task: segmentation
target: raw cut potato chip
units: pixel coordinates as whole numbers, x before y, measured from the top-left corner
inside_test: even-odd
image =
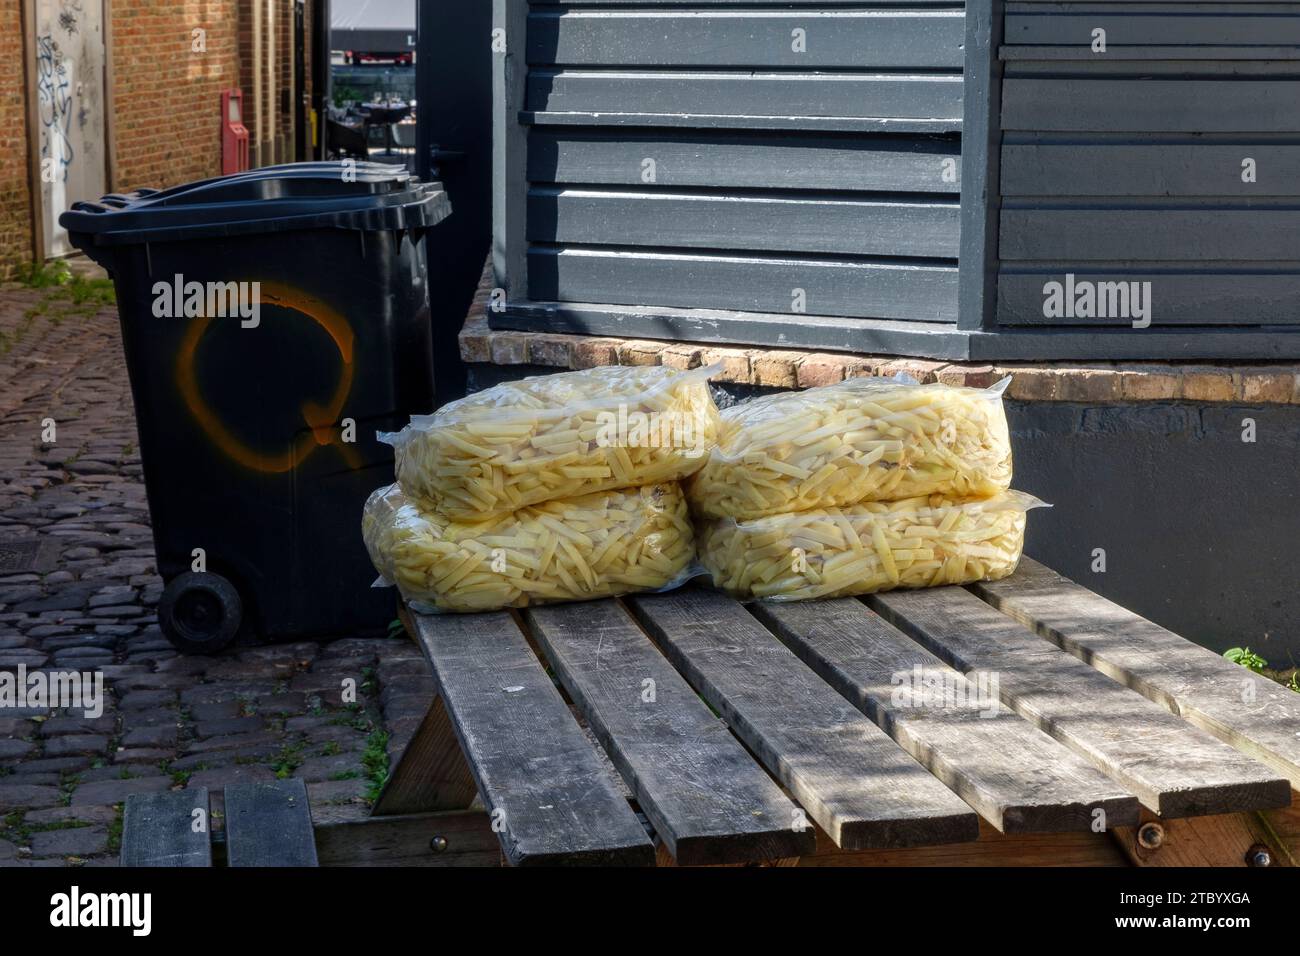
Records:
[[[552,500],[563,499],[609,489],[639,486],[684,478],[699,468],[716,440],[719,418],[706,381],[715,369],[680,370],[658,367],[603,367],[529,378],[502,384],[451,403],[429,416],[416,416],[400,433],[379,436],[394,445],[398,483],[405,492],[426,501],[451,518],[473,520]]]
[[[687,578],[694,555],[694,539],[683,493],[674,482],[600,493],[527,507],[517,512],[475,522],[459,522],[425,509],[394,485],[376,490],[366,503],[362,519],[362,535],[377,571],[419,610],[473,612],[554,602],[594,599],[635,591],[666,589]]]
[[[1001,397],[1005,382],[984,390],[874,378],[854,378],[834,385],[761,397],[724,410],[716,449],[686,488],[693,510],[703,517],[744,519],[872,501],[900,500],[936,493],[955,498],[990,497],[1010,488],[1013,460]]]
[[[751,520],[716,519],[698,527],[701,562],[712,576],[714,585],[741,599],[759,598],[783,601],[850,596],[900,588],[917,588],[1004,578],[1014,572],[1021,555],[1027,510],[1045,505],[1036,498],[1020,492],[1005,492],[991,499],[950,500],[937,495],[892,502],[878,502],[770,516]]]

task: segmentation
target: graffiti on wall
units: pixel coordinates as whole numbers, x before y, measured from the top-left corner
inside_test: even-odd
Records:
[[[106,191],[104,97],[104,71],[103,0],[36,0],[36,77],[39,119],[38,157],[41,173],[47,255],[60,255],[70,251],[65,232],[57,225],[57,216],[75,201],[98,198]]]
[[[37,61],[39,113],[41,124],[41,160],[54,159],[54,173],[65,183],[75,152],[69,136],[72,117],[73,95],[66,62],[52,35],[44,34],[37,38]],[[43,164],[42,174],[49,176],[50,170]]]

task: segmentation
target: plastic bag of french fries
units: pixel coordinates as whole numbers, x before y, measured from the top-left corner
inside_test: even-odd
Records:
[[[761,397],[724,410],[717,445],[686,488],[693,512],[704,517],[743,519],[871,501],[897,500],[938,493],[950,497],[988,497],[1009,489],[1012,471],[1011,446],[1001,397],[1006,381],[984,390],[879,378],[855,378],[827,386]]]
[[[899,588],[917,588],[1000,579],[1013,573],[1021,557],[1027,510],[1046,505],[1031,495],[1010,490],[988,499],[953,500],[936,495],[891,502],[877,502],[769,516],[752,520],[716,519],[697,527],[701,562],[712,576],[714,585],[741,599],[799,600],[857,595]]]
[[[548,502],[477,522],[454,521],[434,511],[426,511],[395,484],[376,490],[365,503],[361,531],[372,561],[385,582],[396,585],[403,598],[418,611],[474,612],[545,603],[591,599],[631,592],[669,589],[689,578],[694,557],[694,538],[683,494],[675,482]]]
[[[616,488],[631,487],[681,479],[699,469],[716,440],[719,418],[707,381],[717,368],[686,370],[658,367],[601,367],[507,382],[451,403],[429,416],[417,416],[400,432],[378,437],[394,445],[398,482],[404,491],[427,501],[452,518],[472,520],[543,502]]]

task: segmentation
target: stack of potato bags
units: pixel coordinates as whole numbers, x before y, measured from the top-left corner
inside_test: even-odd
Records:
[[[855,595],[901,587],[923,587],[1003,578],[1014,571],[1022,550],[1026,510],[1043,504],[1029,495],[1010,491],[1012,464],[1007,424],[1001,398],[1005,383],[984,390],[857,377],[829,386],[759,398],[723,411],[717,447],[688,484],[688,499],[697,518],[700,559],[717,586],[742,599],[794,600]]]
[[[684,372],[664,367],[605,367],[508,382],[449,404],[432,415],[415,417],[400,433],[379,436],[395,447],[397,484],[376,490],[364,507],[362,534],[375,567],[417,610],[476,611],[610,596],[631,591],[666,589],[689,577],[696,546],[680,481],[702,467],[716,440],[719,418],[706,381],[715,368]]]

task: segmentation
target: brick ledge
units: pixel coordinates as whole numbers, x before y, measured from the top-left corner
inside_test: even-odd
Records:
[[[742,346],[718,346],[657,340],[498,330],[489,329],[485,312],[493,281],[490,258],[459,337],[460,357],[467,363],[544,366],[559,369],[580,369],[603,365],[661,365],[686,369],[722,362],[724,370],[713,380],[786,389],[820,386],[855,377],[907,373],[921,381],[982,388],[1011,375],[1008,397],[1019,400],[1100,403],[1158,402],[1175,400],[1269,405],[1300,404],[1300,363],[1201,364],[1148,362],[1042,363],[958,363],[892,356],[879,356]]]
[[[655,340],[491,330],[482,314],[470,314],[460,335],[460,356],[465,362],[504,365],[526,364],[577,370],[602,365],[662,365],[685,369],[721,362],[724,368],[714,380],[780,388],[803,388],[829,384],[853,377],[907,373],[924,382],[983,387],[1012,375],[1008,396],[1017,400],[1113,403],[1175,400],[1261,404],[1300,404],[1300,364],[1205,365],[1164,363],[1010,363],[997,365],[755,347],[729,347]]]

